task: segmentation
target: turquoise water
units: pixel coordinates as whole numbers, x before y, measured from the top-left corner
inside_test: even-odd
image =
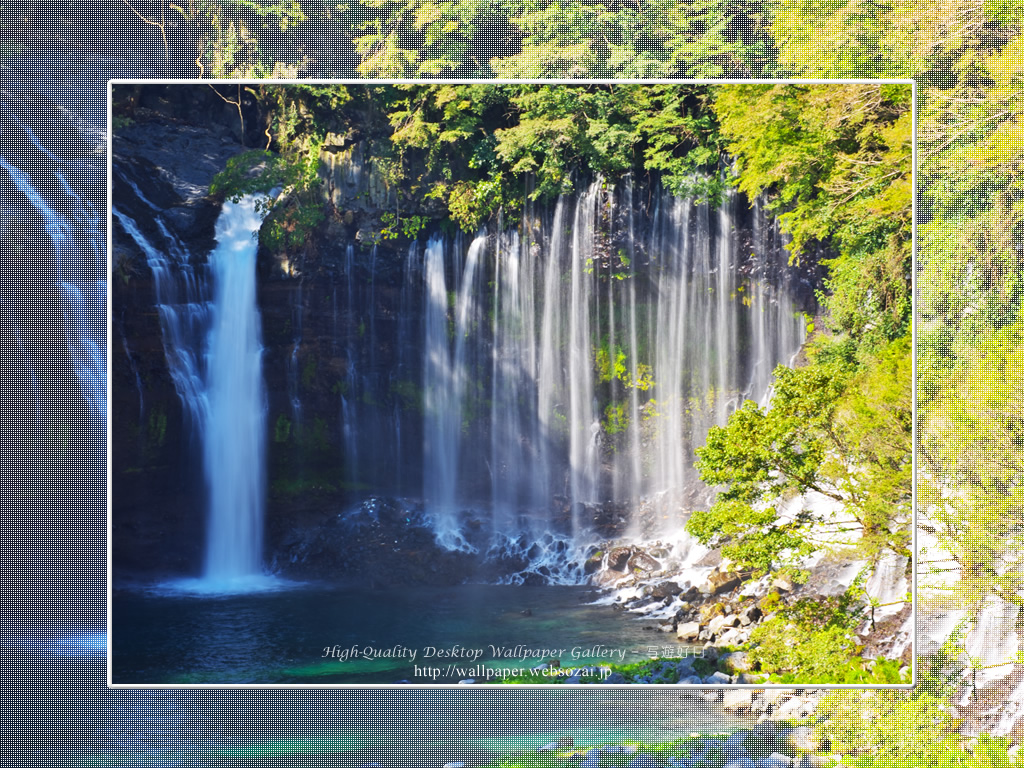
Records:
[[[592,602],[598,594],[586,587],[465,585],[451,588],[355,589],[326,585],[299,585],[289,589],[220,596],[151,588],[119,589],[113,598],[112,679],[115,684],[282,684],[455,683],[465,678],[514,677],[519,671],[555,657],[562,667],[640,661],[662,653],[663,645],[684,648],[647,622]]]

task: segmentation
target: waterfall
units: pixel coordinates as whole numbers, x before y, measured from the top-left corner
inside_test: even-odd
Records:
[[[569,450],[570,484],[574,535],[578,533],[582,522],[579,518],[579,503],[596,500],[597,488],[597,451],[599,425],[595,419],[593,397],[593,369],[591,353],[592,342],[590,330],[591,303],[594,261],[596,208],[602,184],[596,181],[577,201],[574,219],[572,243],[570,253],[571,284],[569,306],[568,357],[569,413],[570,445]]]
[[[57,282],[63,298],[63,319],[65,340],[81,394],[94,425],[101,427],[106,421],[106,359],[104,341],[106,337],[104,308],[107,285],[103,278],[105,261],[98,217],[93,207],[73,190],[62,173],[51,170],[50,186],[59,188],[63,205],[61,211],[54,209],[37,190],[37,183],[25,172],[11,165],[0,156],[0,168],[5,170],[17,189],[29,202],[40,216],[54,252]],[[22,129],[33,144],[50,158],[56,160],[28,128]]]
[[[209,322],[210,309],[205,278],[197,279],[184,249],[157,218],[162,239],[159,244],[152,243],[130,216],[115,208],[111,211],[115,219],[143,253],[153,276],[157,311],[159,319],[165,356],[172,382],[190,422],[190,436],[197,441],[201,440],[207,425],[207,399],[201,355]]]
[[[113,218],[144,255],[153,277],[157,313],[168,371],[188,422],[190,442],[201,453],[208,500],[204,578],[177,583],[190,591],[215,592],[263,588],[275,583],[262,577],[262,547],[265,482],[266,405],[261,366],[260,318],[256,304],[255,233],[261,224],[254,197],[248,197],[237,203],[226,202],[216,223],[216,247],[209,257],[208,273],[197,274],[188,250],[168,229],[158,212],[154,217],[156,231],[147,236],[131,216],[114,207]],[[135,187],[139,200],[153,208]]]
[[[491,400],[491,432],[492,500],[495,528],[503,531],[516,530],[520,513],[537,507],[543,501],[533,495],[529,479],[536,463],[533,446],[536,436],[531,415],[535,412],[536,400],[533,384],[535,378],[534,327],[534,309],[530,278],[533,268],[530,250],[521,240],[518,231],[500,236],[495,259],[495,274]]]
[[[449,319],[449,294],[445,272],[444,243],[439,237],[429,241],[426,248],[424,276],[426,290],[424,352],[424,398],[425,420],[424,468],[425,497],[434,507],[438,538],[450,546],[466,546],[458,537],[457,507],[459,502],[457,487],[463,402],[468,375],[466,369],[467,334],[474,316],[477,291],[475,275],[487,239],[481,235],[472,242],[466,260],[459,290],[455,292],[451,319]]]
[[[559,526],[578,542],[587,539],[596,507],[609,500],[635,508],[641,496],[660,498],[657,519],[643,527],[635,517],[623,531],[635,536],[662,536],[679,530],[688,512],[708,496],[692,464],[710,426],[720,425],[747,399],[764,402],[775,365],[789,362],[802,344],[803,326],[777,228],[752,208],[752,241],[739,231],[739,199],[730,193],[717,211],[705,203],[658,193],[649,209],[637,206],[630,181],[616,193],[599,179],[577,194],[558,199],[548,220],[528,212],[519,228],[490,233],[494,257],[482,261],[485,234],[478,235],[466,251],[435,236],[425,246],[423,281],[424,498],[436,517],[439,540],[460,546],[456,509],[487,509],[493,531],[509,540],[524,532],[535,536]],[[478,324],[484,302],[489,302],[489,323]]]
[[[261,366],[262,356],[260,318],[256,303],[255,234],[261,222],[255,208],[255,198],[247,198],[238,204],[226,202],[216,226],[217,245],[209,258],[214,286],[213,321],[209,336],[207,359],[207,389],[209,415],[205,438],[204,464],[209,486],[210,507],[204,579],[215,584],[228,583],[262,573],[263,512],[265,500],[265,461],[266,405]]]
[[[330,441],[343,459],[337,468],[337,486],[353,492],[421,494],[439,543],[454,549],[498,548],[536,563],[535,544],[549,563],[581,562],[579,553],[600,536],[676,539],[688,513],[708,499],[694,467],[695,449],[746,399],[764,402],[776,364],[789,362],[802,344],[803,322],[797,307],[794,270],[786,263],[777,227],[756,207],[744,209],[738,196],[728,195],[721,208],[654,190],[635,191],[630,179],[617,187],[599,179],[546,209],[527,207],[517,227],[491,226],[472,238],[432,236],[400,253],[384,245],[345,244],[337,253],[338,280],[321,293],[311,273],[305,304],[293,288],[292,331],[281,344],[279,382],[283,412],[298,421],[303,310],[321,301],[328,317],[306,324],[307,345],[331,350],[336,381]],[[220,584],[260,573],[265,479],[266,399],[263,386],[253,231],[260,225],[250,203],[225,206],[217,225],[217,244],[205,274],[156,214],[145,236],[129,217],[115,210],[114,218],[143,251],[153,275],[168,369],[200,442],[209,499],[209,528],[205,582]],[[319,418],[317,398],[309,399],[306,421]],[[325,348],[318,337],[323,326],[331,337]]]

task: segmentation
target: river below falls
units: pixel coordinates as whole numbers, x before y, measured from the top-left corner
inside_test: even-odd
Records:
[[[753,727],[753,718],[723,714],[721,706],[682,695],[679,689],[662,686],[605,687],[563,686],[539,689],[516,686],[462,686],[459,690],[423,687],[247,690],[243,689],[107,689],[102,686],[104,659],[103,652],[62,656],[22,648],[10,651],[15,670],[47,667],[56,673],[43,678],[27,675],[20,681],[35,702],[32,728],[51,734],[68,733],[68,737],[49,736],[37,750],[30,744],[12,744],[10,754],[24,759],[9,764],[97,767],[203,766],[207,768],[298,768],[302,766],[353,768],[375,763],[384,768],[437,768],[449,762],[464,762],[470,767],[503,760],[515,752],[532,751],[559,738],[571,737],[577,748],[628,742],[667,742],[696,732],[713,733]]]
[[[557,657],[562,667],[643,661],[653,656],[682,655],[690,650],[647,622],[593,602],[600,595],[588,587],[469,585],[445,588],[413,587],[389,589],[350,588],[323,584],[290,585],[282,582],[281,588],[235,595],[197,595],[171,585],[118,588],[113,594],[112,681],[116,684],[325,684],[456,683],[464,679],[514,677],[519,671]]]

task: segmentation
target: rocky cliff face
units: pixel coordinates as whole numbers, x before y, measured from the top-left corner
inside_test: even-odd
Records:
[[[189,125],[157,112],[140,108],[133,124],[115,130],[112,195],[115,214],[113,223],[111,385],[113,492],[113,547],[116,567],[132,570],[183,573],[196,572],[202,561],[205,494],[198,454],[190,449],[196,439],[169,369],[158,305],[155,275],[139,242],[126,229],[116,214],[127,216],[147,243],[164,253],[170,250],[172,238],[183,246],[189,267],[202,272],[205,256],[213,245],[214,225],[220,204],[206,195],[212,177],[240,147],[227,130]]]
[[[323,156],[325,222],[308,246],[289,254],[260,251],[258,264],[269,431],[267,558],[284,570],[302,570],[294,561],[297,529],[314,529],[331,520],[341,507],[369,492],[414,494],[422,484],[422,412],[419,391],[419,365],[412,358],[420,330],[402,319],[418,315],[419,293],[402,288],[420,275],[406,274],[408,242],[380,240],[389,193],[379,177],[368,171],[361,145],[327,144]],[[208,196],[210,182],[230,158],[246,149],[239,141],[238,118],[213,94],[204,97],[208,120],[198,127],[184,118],[193,109],[174,90],[139,92],[131,123],[115,129],[113,185],[114,226],[112,383],[115,565],[126,571],[196,572],[202,567],[205,497],[198,437],[170,370],[155,270],[139,237],[164,254],[178,249],[180,262],[170,270],[188,270],[202,294],[220,201]],[[178,285],[177,306],[188,303]]]
[[[348,535],[369,555],[389,535],[394,552],[417,552],[418,566],[379,569],[378,578],[457,581],[479,563],[449,563],[422,534],[432,522],[417,512],[415,525],[375,525],[351,530],[337,522],[371,495],[414,499],[386,509],[414,509],[424,487],[424,237],[441,230],[444,213],[437,201],[413,199],[407,191],[389,187],[368,156],[368,144],[356,134],[330,135],[320,153],[321,222],[302,246],[272,251],[261,245],[257,263],[267,407],[268,483],[265,562],[288,575],[357,575],[368,566],[343,551]],[[191,350],[191,364],[200,376],[209,281],[206,264],[221,203],[208,195],[210,182],[230,157],[264,141],[260,119],[243,100],[243,118],[211,89],[195,88],[188,98],[173,88],[146,88],[121,95],[132,103],[130,124],[116,125],[113,158],[114,238],[112,380],[115,566],[125,571],[196,573],[202,566],[206,494],[194,415],[182,402],[182,378],[167,327],[168,311],[178,320],[179,347]],[[542,453],[517,410],[531,408],[529,392],[503,392],[500,406],[490,377],[499,375],[493,345],[495,303],[520,299],[497,288],[498,257],[487,251],[476,278],[479,299],[464,332],[474,345],[465,363],[475,374],[462,406],[459,493],[488,503],[495,487],[514,495],[530,476],[529,463],[517,457]],[[553,451],[542,466],[550,481],[541,500],[548,529],[568,535],[583,521],[611,535],[625,531],[633,514],[613,492],[627,468],[615,452],[626,448],[625,433],[614,435],[628,406],[626,390],[618,393],[619,413],[595,440],[595,490],[610,503],[590,508],[570,501],[569,460]],[[595,338],[625,344],[626,324],[614,329],[612,304],[625,305],[627,293],[613,294],[610,278],[594,298]],[[455,285],[472,238],[449,234],[445,261],[449,341],[455,334]],[[737,205],[730,236],[737,253],[751,253],[759,236],[752,211]],[[515,366],[529,335],[513,326],[500,330],[502,351]],[[389,214],[425,218],[419,241],[388,229]],[[549,241],[557,236],[551,210],[529,213],[527,224]],[[816,276],[808,270],[792,278],[802,306],[811,306]],[[505,572],[516,572],[532,542],[511,543]],[[553,347],[556,380],[567,379],[568,351]],[[647,321],[653,323],[658,283],[651,277],[646,281]],[[516,289],[542,296],[544,275],[537,271]],[[623,386],[613,377],[594,386],[594,402]],[[730,280],[745,286],[752,264],[741,258]],[[614,215],[648,221],[653,210],[635,213],[625,204]],[[639,187],[632,197],[654,207],[655,191]],[[725,226],[705,213],[704,230],[709,237]],[[522,251],[524,261],[544,265],[536,245]],[[553,406],[567,411],[568,393],[551,392]],[[633,232],[626,220],[602,226]],[[608,239],[606,249],[626,249],[629,244]],[[559,309],[566,334],[570,306]],[[637,440],[658,439],[651,426]],[[165,283],[172,272],[177,282],[173,291]],[[486,533],[488,521],[474,521]],[[595,410],[595,419],[613,419]]]

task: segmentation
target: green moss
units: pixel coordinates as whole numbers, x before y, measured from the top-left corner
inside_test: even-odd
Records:
[[[305,472],[298,475],[291,473],[283,473],[271,483],[271,495],[281,497],[297,497],[312,494],[333,494],[339,492],[339,483],[332,472]]]
[[[162,448],[166,442],[167,419],[166,413],[162,409],[158,408],[150,412],[148,423],[148,437],[151,448]]]
[[[302,386],[306,389],[312,389],[315,381],[317,370],[317,363],[315,358],[310,355],[304,365],[301,376]]]
[[[316,416],[311,423],[304,423],[295,432],[295,439],[301,449],[306,452],[323,453],[330,449],[329,433],[327,423],[322,419]]]
[[[275,443],[286,443],[290,437],[291,431],[291,422],[284,414],[280,414],[275,422],[274,435],[273,439]]]
[[[414,411],[417,413],[422,414],[424,410],[423,393],[420,387],[414,382],[410,380],[396,380],[391,383],[390,388],[390,393],[398,402],[401,408],[406,411]]]

